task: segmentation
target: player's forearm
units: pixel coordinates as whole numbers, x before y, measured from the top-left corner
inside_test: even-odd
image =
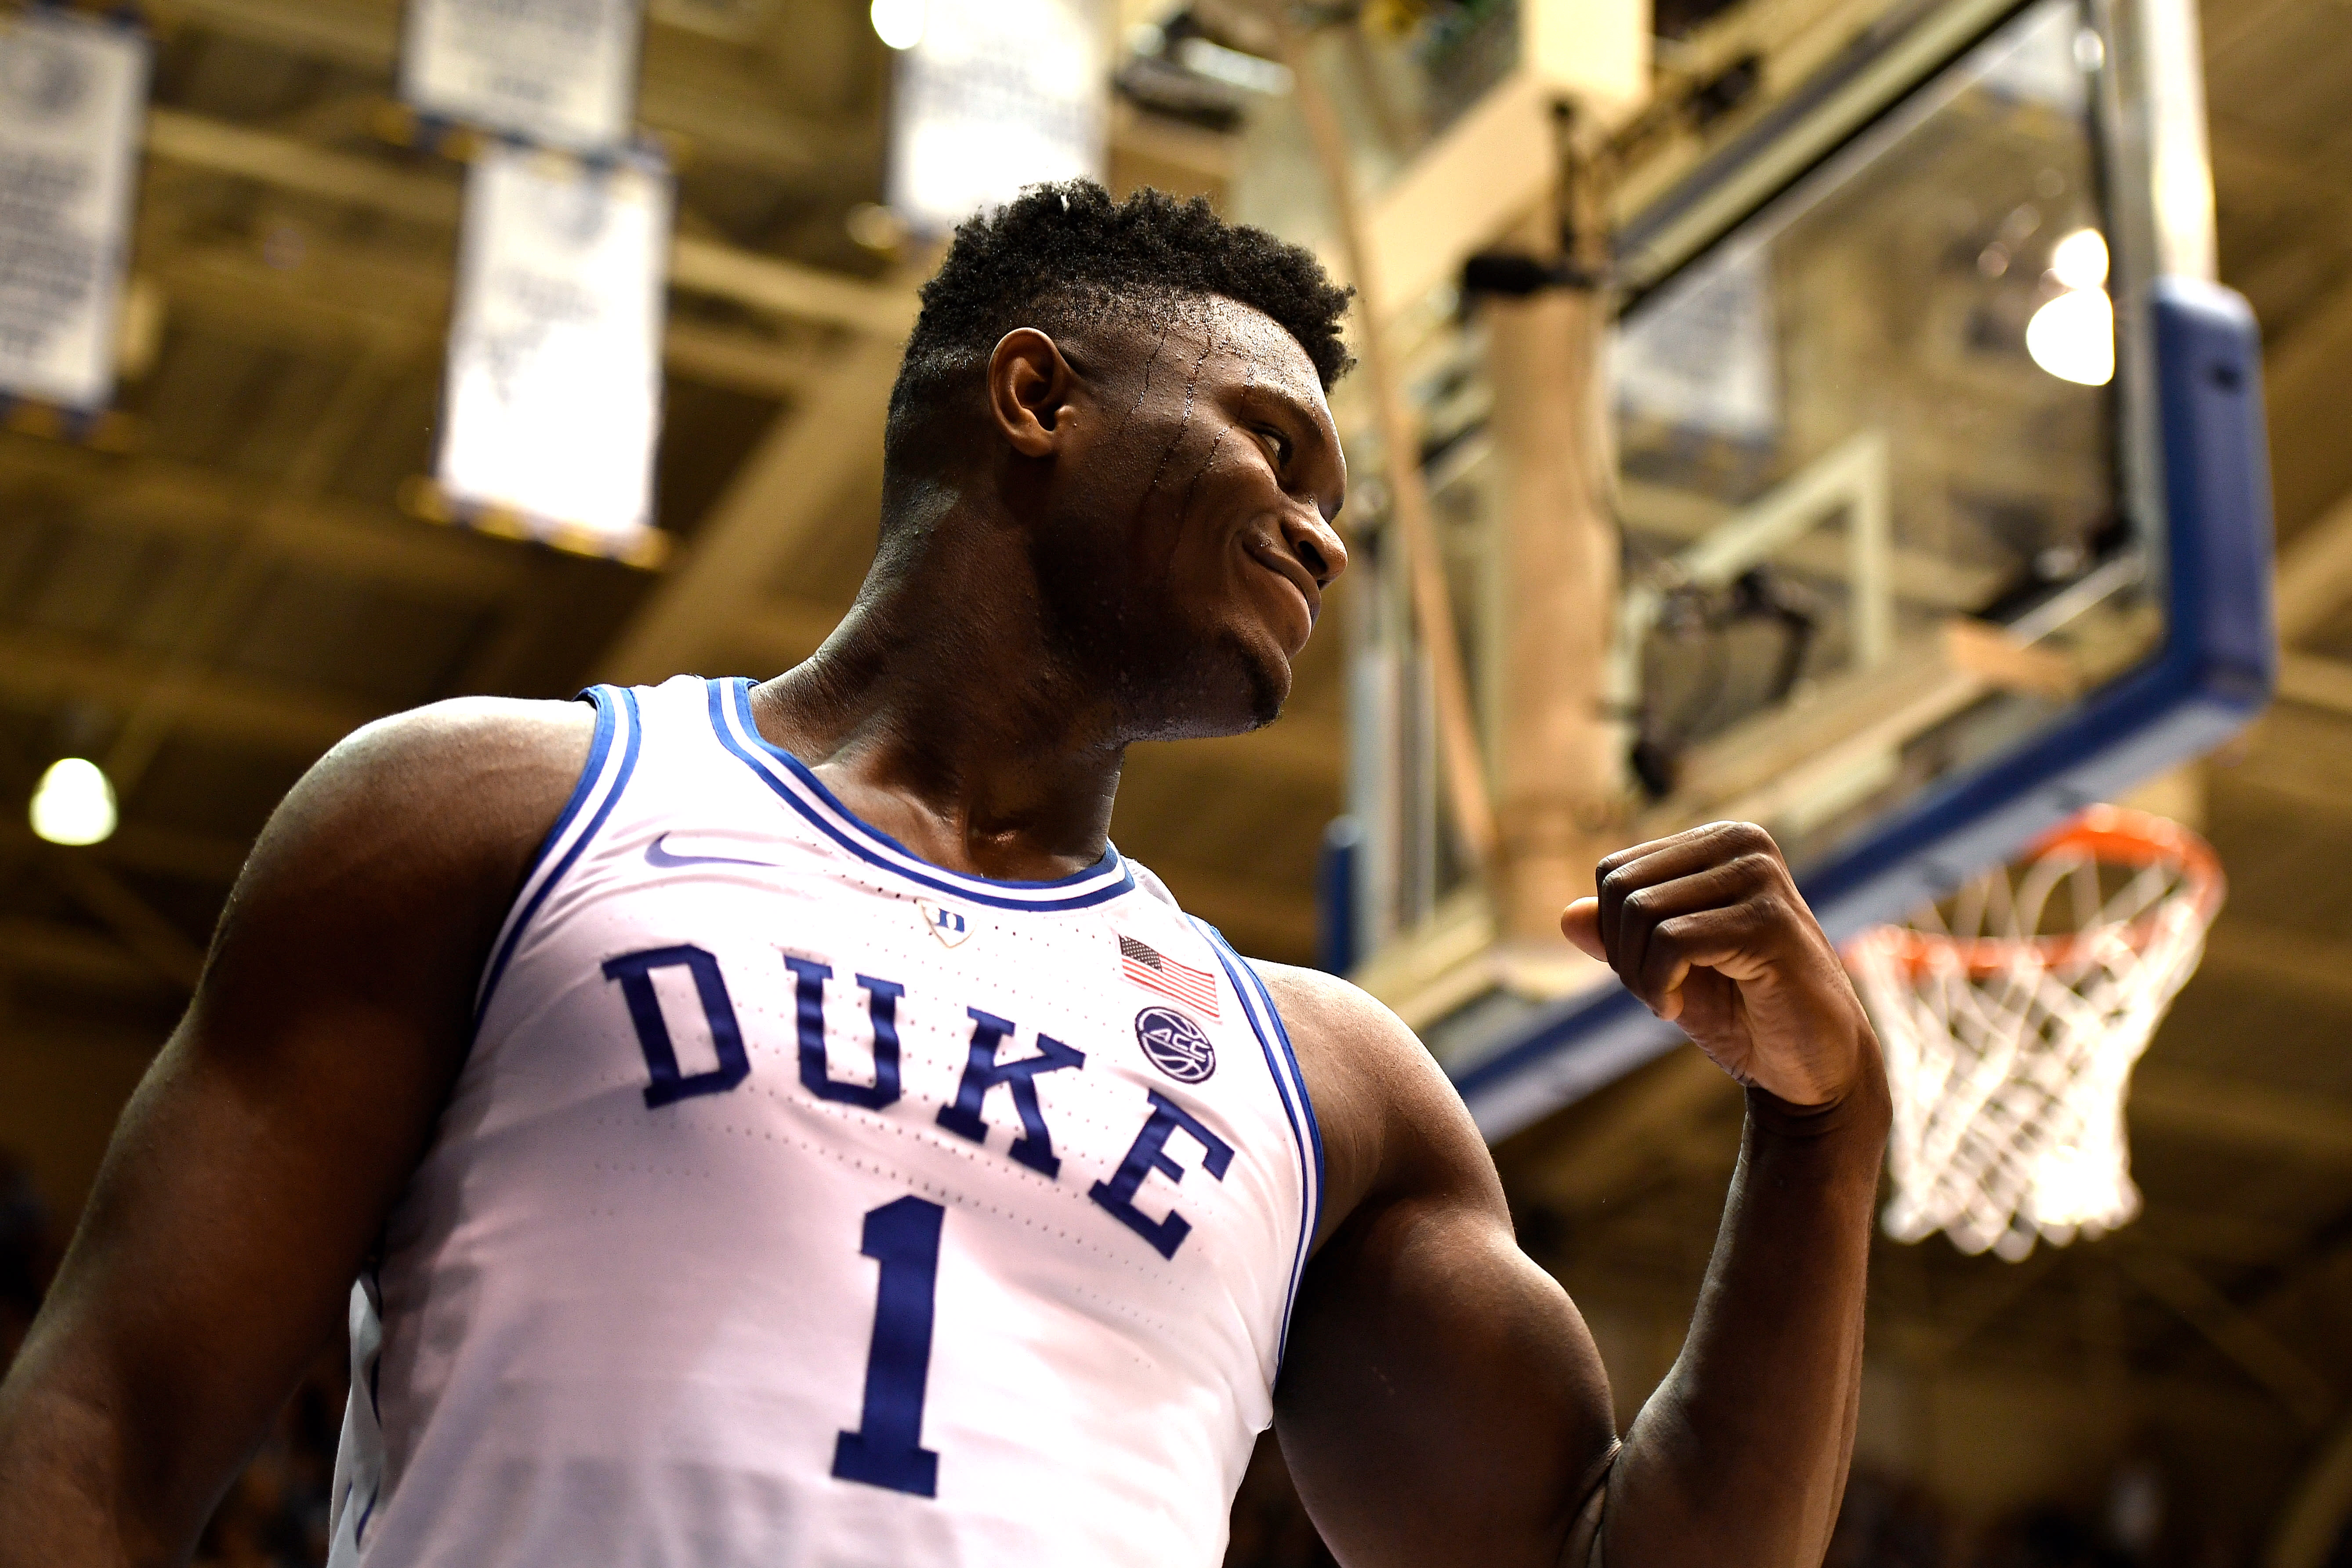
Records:
[[[16,1377],[0,1389],[0,1568],[131,1568],[169,1560],[169,1555],[139,1529],[138,1511],[127,1506],[118,1459],[121,1447],[104,1412],[41,1384],[21,1362]]]
[[[1878,1173],[1889,1117],[1885,1082],[1874,1067],[1854,1092],[1832,1110],[1798,1114],[1753,1090],[1738,1173],[1684,1353],[1633,1426],[1611,1479],[1603,1525],[1603,1559],[1614,1568],[1661,1568],[1735,1563],[1758,1568],[1813,1568],[1827,1548],[1851,1457],[1861,1369],[1865,1275]]]

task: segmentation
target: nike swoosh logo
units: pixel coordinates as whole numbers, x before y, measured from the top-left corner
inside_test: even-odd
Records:
[[[772,867],[770,862],[735,858],[674,854],[665,849],[662,845],[668,835],[665,832],[646,847],[645,858],[648,864],[658,868],[672,868],[709,864],[728,864],[761,867]]]

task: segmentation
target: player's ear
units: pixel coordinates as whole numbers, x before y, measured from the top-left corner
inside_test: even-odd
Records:
[[[1076,375],[1051,337],[1035,328],[1017,328],[1000,340],[990,359],[988,384],[992,414],[1003,437],[1024,457],[1040,458],[1051,455],[1059,445],[1062,418],[1076,386]]]
[[[1042,458],[1061,445],[1061,417],[1077,384],[1077,375],[1053,340],[1033,327],[1015,327],[997,340],[997,351],[988,357],[988,408],[1003,437],[1025,458]]]

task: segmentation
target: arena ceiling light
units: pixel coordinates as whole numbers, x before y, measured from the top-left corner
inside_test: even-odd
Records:
[[[869,18],[874,30],[882,42],[894,50],[904,51],[914,47],[921,41],[926,26],[927,0],[871,0]]]
[[[79,847],[100,842],[113,835],[119,816],[112,783],[96,763],[79,757],[66,757],[51,764],[40,780],[30,803],[29,817],[32,829],[42,839],[56,844]]]
[[[2063,237],[2053,248],[2050,271],[2059,283],[2069,289],[2103,289],[2109,270],[2109,253],[2104,237],[2096,228],[2083,228]]]
[[[2105,239],[2096,229],[2084,228],[2065,236],[2053,249],[2049,275],[2063,290],[2040,307],[2027,323],[2024,344],[2037,366],[2057,378],[2086,385],[2105,385],[2113,377],[2115,366],[2115,324],[2112,304],[2104,289],[2110,259]]]

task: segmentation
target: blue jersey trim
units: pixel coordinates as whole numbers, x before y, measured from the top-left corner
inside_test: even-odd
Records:
[[[1109,873],[1122,863],[1115,848],[1107,845],[1104,854],[1090,868],[1058,879],[1040,880],[992,879],[936,867],[886,832],[866,822],[847,807],[798,757],[769,742],[758,729],[750,706],[751,679],[740,677],[727,682],[732,693],[734,710],[743,733],[759,750],[779,762],[850,828],[874,841],[877,845],[935,873],[985,887],[1011,889],[1047,889],[1070,887]]]
[[[1185,917],[1209,939],[1213,952],[1234,987],[1244,1016],[1258,1041],[1292,1133],[1302,1184],[1302,1218],[1284,1309],[1277,1350],[1277,1364],[1286,1352],[1291,1316],[1300,1289],[1320,1206],[1321,1161],[1319,1133],[1315,1134],[1314,1170],[1309,1172],[1308,1133],[1302,1133],[1300,1116],[1292,1104],[1291,1088],[1253,1002],[1253,987],[1244,983],[1241,973],[1248,967],[1215,928],[1194,917]],[[1278,1033],[1283,1028],[1269,1001],[1264,1005]],[[1284,1058],[1290,1056],[1287,1037],[1283,1035]],[[1298,1085],[1299,1100],[1305,1104],[1304,1082]],[[1311,1108],[1307,1112],[1307,1126],[1313,1126]],[[1263,998],[1261,987],[1255,994]]]
[[[994,879],[951,871],[933,865],[850,813],[798,759],[769,742],[758,731],[748,705],[749,679],[709,682],[708,700],[710,724],[718,740],[787,805],[843,848],[869,864],[940,893],[999,909],[1038,911],[1086,909],[1122,895],[1135,887],[1133,876],[1113,847],[1107,846],[1103,858],[1089,870],[1053,881],[1034,882]],[[1058,898],[1017,898],[1005,895],[1022,891],[1042,893],[1088,882],[1103,883],[1091,890]],[[730,728],[722,703],[722,690],[730,691],[741,738]],[[771,758],[786,771],[781,777],[761,758]],[[1117,871],[1117,881],[1102,880]]]
[[[1318,1119],[1286,1027],[1260,973],[1245,959],[1240,963],[1273,1026],[1295,1086],[1314,1160],[1315,1171],[1315,1204],[1308,1232],[1310,1240],[1318,1230],[1327,1175],[1325,1152]]]
[[[608,818],[628,782],[639,754],[642,729],[635,693],[625,689],[595,687],[585,692],[597,705],[598,721],[588,761],[570,801],[536,858],[542,861],[593,793],[623,709],[625,712],[626,742],[618,770],[591,820],[538,887],[533,890],[513,921],[487,973],[473,1022],[478,1034],[498,985],[526,930],[553,888],[572,868]]]
[[[591,689],[577,695],[572,700],[589,700],[594,711],[595,721],[590,749],[580,773],[563,808],[533,855],[521,884],[526,889],[556,848],[569,826],[585,806],[595,787],[616,726],[616,713],[599,689]]]

